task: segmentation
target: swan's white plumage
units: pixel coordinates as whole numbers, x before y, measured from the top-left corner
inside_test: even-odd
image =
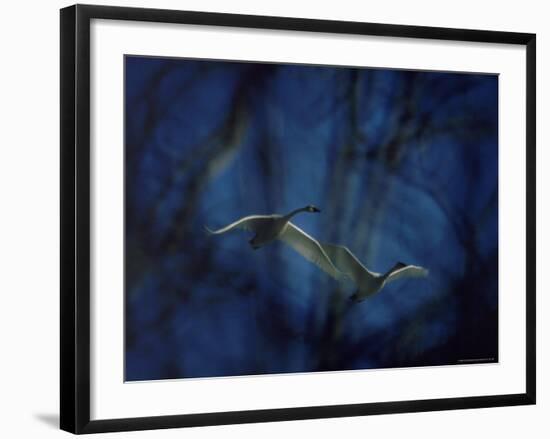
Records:
[[[207,231],[212,234],[221,234],[229,231],[236,228],[245,230],[250,231],[257,232],[263,222],[264,223],[274,219],[273,215],[251,215],[242,218],[222,228],[216,230],[212,230],[205,226]]]
[[[311,205],[293,211],[286,215],[252,215],[244,217],[228,225],[217,230],[206,229],[212,234],[222,234],[235,229],[241,229],[254,232],[254,236],[249,242],[255,250],[275,240],[280,240],[291,247],[306,259],[315,264],[333,278],[338,279],[348,276],[354,281],[358,288],[356,297],[359,301],[377,292],[388,282],[404,277],[423,277],[427,275],[427,270],[421,267],[399,263],[386,273],[382,274],[370,271],[359,260],[347,247],[343,246],[319,242],[294,224],[290,222],[290,218],[301,212],[320,212],[316,207]]]
[[[254,237],[249,241],[252,247],[256,249],[276,240],[280,240],[291,247],[306,259],[316,265],[332,277],[338,279],[344,275],[336,268],[319,243],[319,242],[295,225],[290,222],[290,218],[301,212],[320,212],[315,206],[310,205],[303,208],[297,209],[284,216],[282,215],[253,215],[242,218],[224,227],[217,230],[211,230],[206,228],[211,234],[222,234],[230,231],[234,229],[241,229],[254,232]]]
[[[325,243],[319,243],[336,268],[343,273],[351,277],[357,286],[358,289],[356,295],[357,300],[361,300],[374,294],[382,289],[386,283],[405,277],[425,277],[429,273],[426,269],[418,266],[398,264],[386,274],[381,274],[368,270],[359,260],[347,247]]]
[[[306,259],[315,264],[332,277],[339,280],[342,276],[342,274],[334,265],[319,243],[313,238],[301,229],[289,221],[283,232],[279,237],[279,239],[286,243],[300,254]]]
[[[422,267],[417,266],[413,265],[408,265],[392,272],[387,278],[385,283],[392,281],[405,277],[413,278],[426,277],[428,274],[428,270]]]
[[[333,262],[335,266],[340,267],[339,270],[345,273],[351,277],[356,281],[365,275],[379,276],[379,273],[372,272],[365,267],[347,247],[343,246],[325,243],[320,243],[325,252]]]

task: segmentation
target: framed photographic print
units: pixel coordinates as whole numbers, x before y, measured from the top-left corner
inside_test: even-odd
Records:
[[[531,404],[535,403],[535,40],[534,34],[165,10],[76,5],[61,10],[61,429],[85,433]]]

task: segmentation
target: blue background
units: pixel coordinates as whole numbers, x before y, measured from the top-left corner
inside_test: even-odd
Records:
[[[125,74],[125,304],[126,380],[134,380],[437,365],[498,360],[498,76],[489,75],[171,59],[127,56]],[[283,213],[314,203],[323,213],[298,215],[292,221],[319,240],[348,246],[370,270],[385,272],[397,261],[425,266],[431,272],[428,278],[395,281],[373,297],[352,306],[343,305],[354,290],[352,283],[338,283],[285,245],[277,242],[253,252],[247,232],[237,231],[219,236],[206,236],[202,227],[217,228],[249,214]]]

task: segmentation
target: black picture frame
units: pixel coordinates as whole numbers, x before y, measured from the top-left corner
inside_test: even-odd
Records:
[[[60,428],[76,434],[197,426],[352,416],[535,404],[536,396],[535,307],[535,262],[536,252],[535,219],[535,181],[536,35],[528,33],[520,33],[306,19],[104,6],[76,5],[60,10],[61,150],[60,154],[61,174],[61,272],[60,305],[61,309],[60,336]],[[90,420],[90,133],[90,23],[92,19],[122,20],[316,32],[494,43],[526,46],[526,156],[527,160],[526,233],[526,363],[525,393],[498,395],[324,406],[144,417],[120,419]]]

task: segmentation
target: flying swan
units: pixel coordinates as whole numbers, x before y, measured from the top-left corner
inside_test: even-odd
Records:
[[[326,254],[331,260],[333,264],[338,270],[352,278],[358,288],[356,292],[351,296],[351,300],[359,302],[381,290],[387,283],[400,278],[409,277],[426,277],[428,274],[428,270],[422,267],[411,265],[407,265],[401,262],[396,263],[389,271],[384,274],[376,273],[369,270],[363,265],[347,247],[343,246],[325,243],[319,243]]]
[[[321,212],[318,208],[312,205],[307,206],[294,210],[286,215],[273,214],[271,215],[253,215],[244,217],[228,225],[217,230],[212,230],[207,227],[205,227],[210,234],[219,235],[230,231],[234,229],[239,229],[254,232],[254,236],[249,242],[253,249],[257,249],[276,240],[280,240],[288,245],[309,261],[315,264],[333,278],[340,279],[344,276],[335,266],[318,241],[309,235],[290,221],[292,217],[302,212],[312,213]]]

